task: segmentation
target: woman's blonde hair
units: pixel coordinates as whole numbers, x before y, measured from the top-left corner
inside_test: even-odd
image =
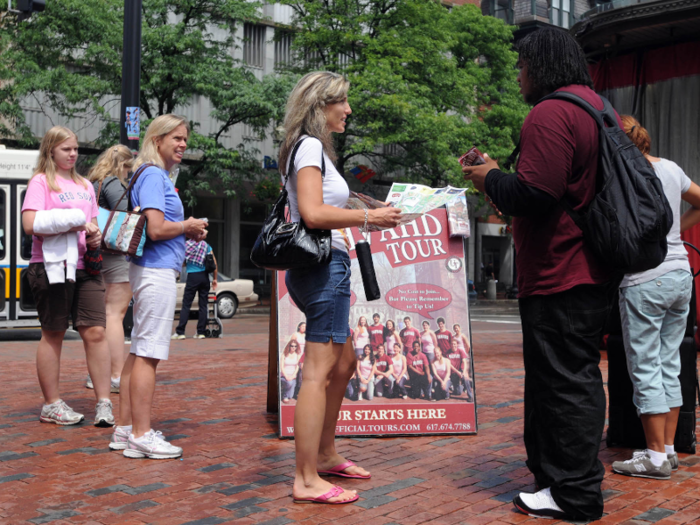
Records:
[[[648,155],[650,153],[651,145],[651,139],[647,130],[633,117],[629,115],[621,115],[620,118],[623,124],[623,128],[625,132],[630,139],[644,155]]]
[[[365,316],[360,316],[358,319],[356,330],[362,332],[367,332],[368,330],[368,325],[367,320]],[[364,326],[360,323],[363,318],[365,320],[365,324]]]
[[[280,149],[278,165],[283,176],[287,171],[287,162],[293,148],[301,135],[306,134],[317,138],[321,141],[324,151],[333,162],[337,159],[330,131],[327,128],[324,109],[327,105],[342,102],[347,98],[349,83],[343,76],[332,72],[322,71],[309,73],[300,79],[288,98],[284,123],[285,137]]]
[[[88,174],[88,179],[93,182],[99,182],[111,175],[116,176],[122,183],[126,182],[124,171],[125,167],[129,171],[133,170],[134,158],[133,154],[129,148],[123,145],[115,145],[104,151],[98,158],[96,163],[91,169]]]
[[[158,143],[162,138],[170,133],[179,126],[185,126],[189,136],[190,128],[188,122],[184,117],[172,114],[167,114],[156,117],[148,127],[142,143],[141,148],[134,164],[134,171],[144,164],[153,164],[165,169],[164,162],[158,151]]]
[[[45,173],[47,184],[51,191],[60,192],[61,190],[56,182],[57,166],[52,156],[53,150],[62,143],[72,138],[78,141],[77,135],[68,128],[61,126],[55,126],[48,130],[42,139],[39,151],[39,158],[32,177]],[[87,188],[87,184],[85,180],[76,170],[74,165],[70,171],[71,179],[76,183],[80,183],[83,187]]]

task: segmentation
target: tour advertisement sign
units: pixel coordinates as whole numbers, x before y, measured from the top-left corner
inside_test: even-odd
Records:
[[[357,360],[356,371],[346,391],[336,428],[337,435],[366,436],[476,433],[477,426],[466,270],[462,237],[450,237],[445,209],[441,208],[424,215],[414,221],[391,230],[371,233],[370,240],[377,279],[382,291],[381,300],[366,301],[354,245],[362,236],[357,227],[349,231],[352,279],[350,324]],[[305,336],[304,316],[292,302],[285,285],[285,271],[277,275],[280,437],[293,437],[296,398],[303,379]]]

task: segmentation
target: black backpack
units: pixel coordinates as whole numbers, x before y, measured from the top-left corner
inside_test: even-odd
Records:
[[[581,230],[587,247],[606,265],[620,273],[635,273],[655,268],[664,261],[667,253],[667,235],[673,223],[673,214],[664,192],[662,185],[649,162],[619,126],[614,109],[606,98],[600,97],[604,104],[604,109],[600,111],[578,96],[567,92],[557,91],[541,99],[538,104],[546,100],[557,99],[569,101],[586,110],[597,123],[599,131],[599,152],[596,194],[586,210],[582,212],[575,211],[571,203],[564,198],[559,202]],[[512,163],[519,151],[519,145],[505,164]]]
[[[217,266],[212,252],[206,254],[204,260],[205,273],[213,273],[217,268]]]

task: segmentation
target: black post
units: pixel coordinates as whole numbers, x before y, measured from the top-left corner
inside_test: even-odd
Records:
[[[140,109],[141,34],[142,0],[125,0],[124,5],[123,46],[120,128],[120,143],[135,151],[139,149],[139,134],[141,118]]]
[[[122,69],[121,104],[120,117],[120,143],[127,146],[133,151],[138,151],[141,118],[140,105],[140,78],[141,54],[142,0],[124,0],[123,48]],[[133,325],[133,300],[129,306],[123,322],[125,337],[130,338]]]

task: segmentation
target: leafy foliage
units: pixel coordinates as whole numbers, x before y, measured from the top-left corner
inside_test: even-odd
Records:
[[[141,106],[145,121],[166,113],[182,111],[184,107],[195,104],[213,120],[213,129],[202,130],[201,122],[193,121],[189,152],[198,160],[185,165],[178,184],[191,200],[198,190],[220,190],[232,195],[243,179],[260,174],[260,163],[255,152],[240,144],[237,148],[225,147],[224,140],[235,124],[244,123],[263,135],[271,120],[280,120],[286,97],[294,82],[290,76],[266,76],[260,80],[231,54],[239,43],[234,36],[242,21],[257,19],[261,6],[259,2],[243,0],[144,0],[143,5],[141,82]],[[90,139],[97,148],[104,148],[118,141],[118,113],[120,101],[124,0],[54,0],[47,2],[46,11],[18,24],[13,16],[7,15],[0,24],[0,135],[12,137],[26,147],[37,144],[26,122],[22,106],[31,103],[55,123],[68,121],[73,128],[97,126],[99,132]],[[143,134],[147,123],[142,121]]]
[[[349,101],[353,111],[344,134],[336,136],[340,170],[359,161],[360,156],[371,159],[378,171],[398,172],[402,178],[438,185],[448,183],[465,186],[457,158],[474,144],[495,158],[505,158],[512,150],[528,108],[519,94],[515,67],[517,56],[512,49],[512,29],[493,17],[484,17],[476,6],[469,4],[449,10],[434,0],[288,0],[296,15],[294,47],[304,67],[294,70],[299,73],[317,69],[327,69],[347,75],[351,82]]]

